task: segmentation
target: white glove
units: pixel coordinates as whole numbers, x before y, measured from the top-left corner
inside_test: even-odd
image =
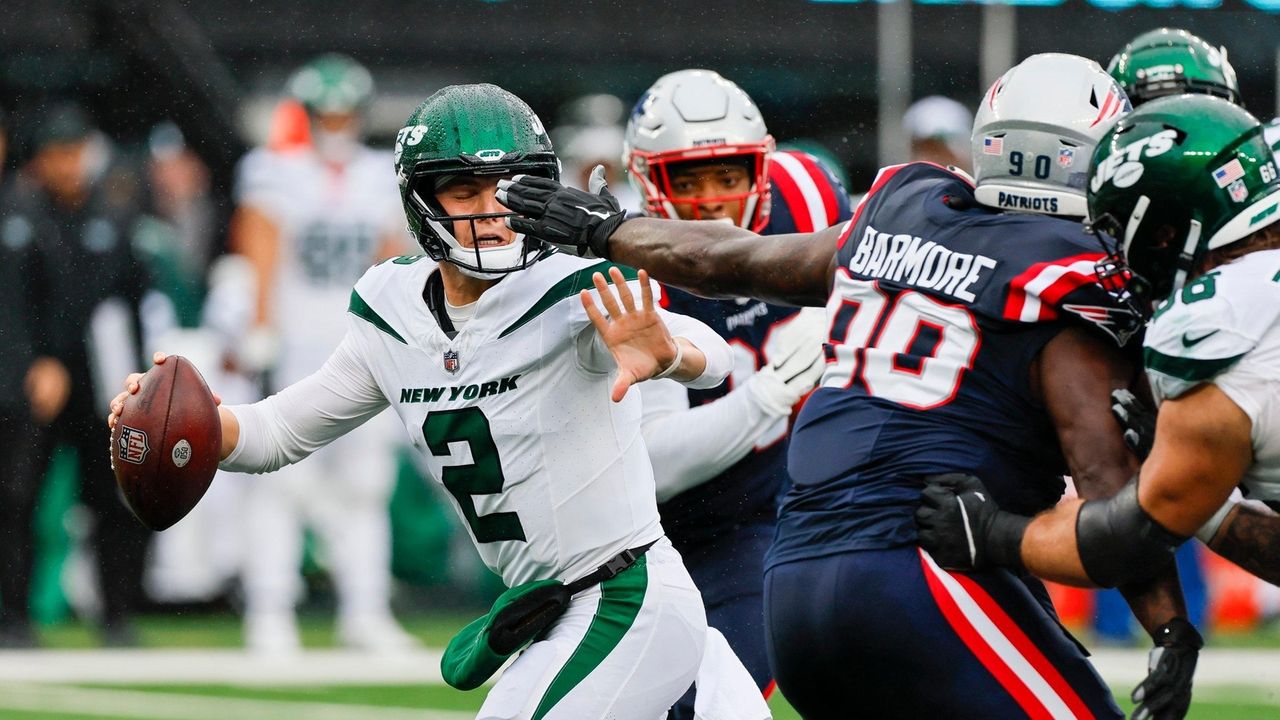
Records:
[[[747,384],[765,411],[780,417],[790,414],[795,404],[817,385],[825,369],[823,346],[829,329],[824,308],[804,308],[786,324],[777,330],[768,349],[770,356],[769,362],[748,380]]]

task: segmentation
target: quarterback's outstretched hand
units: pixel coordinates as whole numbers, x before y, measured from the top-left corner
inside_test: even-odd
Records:
[[[564,251],[583,257],[607,257],[608,238],[625,219],[625,214],[604,183],[604,167],[598,164],[593,170],[589,183],[591,193],[567,187],[550,179],[520,174],[509,180],[499,180],[496,194],[498,201],[519,216],[506,218],[506,224],[513,230],[542,240]]]
[[[654,306],[654,299],[647,272],[639,270],[638,278],[641,289],[641,305],[637,307],[632,293],[621,271],[616,266],[609,269],[612,288],[601,273],[594,273],[593,282],[605,312],[597,307],[589,290],[582,290],[580,299],[596,331],[610,351],[618,368],[618,375],[611,393],[613,402],[620,402],[631,385],[654,377],[671,375],[677,369],[684,356],[681,346],[673,339]]]
[[[1118,389],[1111,392],[1112,412],[1124,429],[1123,436],[1126,444],[1139,460],[1145,461],[1152,448],[1155,435],[1156,413],[1127,389]]]
[[[1192,681],[1203,639],[1193,625],[1183,618],[1175,618],[1156,630],[1155,647],[1150,651],[1148,660],[1149,674],[1130,696],[1135,704],[1132,720],[1180,720],[1187,714],[1192,694]]]
[[[980,570],[992,567],[1021,567],[1021,538],[1031,519],[1000,510],[980,479],[959,472],[927,477],[921,505],[915,513],[919,543],[943,568],[963,570]]]

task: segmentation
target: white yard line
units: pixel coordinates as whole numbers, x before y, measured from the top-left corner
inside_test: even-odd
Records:
[[[1195,687],[1200,688],[1219,686],[1254,686],[1274,692],[1280,691],[1280,650],[1224,649],[1209,647],[1201,651],[1195,674]],[[1137,685],[1147,674],[1146,651],[1131,649],[1100,649],[1094,651],[1091,660],[1105,680],[1116,686]]]
[[[140,720],[317,720],[470,720],[475,714],[461,711],[435,711],[407,708],[284,700],[256,700],[184,694],[34,685],[0,684],[0,709],[55,713],[74,713],[94,717]]]
[[[287,686],[292,685],[362,685],[415,684],[442,685],[439,651],[429,650],[393,655],[378,655],[349,651],[309,651],[289,658],[265,658],[237,650],[204,649],[198,650],[46,650],[0,651],[0,682],[89,683],[171,683]]]

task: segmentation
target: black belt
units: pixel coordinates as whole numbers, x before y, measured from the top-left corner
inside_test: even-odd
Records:
[[[594,571],[585,576],[566,585],[569,594],[574,595],[596,585],[613,578],[630,567],[650,549],[658,540],[654,540],[638,547],[625,550],[614,556]]]

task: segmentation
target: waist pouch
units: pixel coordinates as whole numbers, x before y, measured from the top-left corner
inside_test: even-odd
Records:
[[[543,634],[567,609],[574,595],[614,577],[632,566],[654,543],[650,542],[642,546],[623,551],[588,575],[568,584],[555,579],[535,580],[510,588],[499,596],[488,613],[471,622],[452,638],[441,660],[441,669],[444,680],[458,690],[470,690],[478,687],[490,678],[510,656],[523,649]]]

